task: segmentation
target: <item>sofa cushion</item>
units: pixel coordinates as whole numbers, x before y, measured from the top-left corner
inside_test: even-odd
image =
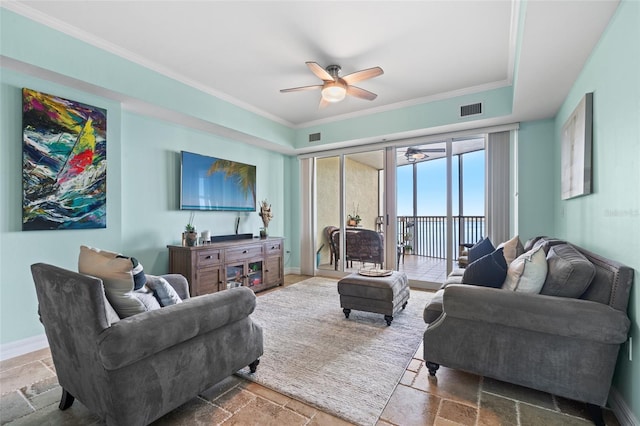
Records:
[[[593,279],[596,273],[595,267],[585,256],[572,246],[568,244],[550,246],[547,256],[548,271],[546,279],[540,293],[542,294],[563,297],[578,298],[586,291]]]
[[[167,280],[162,277],[150,275],[147,275],[146,287],[152,290],[154,295],[162,307],[182,303],[182,300],[174,289]]]
[[[503,249],[499,248],[475,261],[469,264],[465,270],[462,279],[462,284],[470,284],[488,287],[500,288],[505,280],[507,269],[507,265],[503,253]]]
[[[502,288],[519,292],[534,293],[538,294],[544,284],[547,273],[547,263],[545,254],[542,245],[532,250],[521,255],[517,258],[509,265],[503,287]]]
[[[468,249],[468,265],[484,256],[489,254],[493,252],[495,248],[488,237],[481,240],[474,245]]]
[[[426,306],[423,312],[424,323],[430,324],[441,316],[443,308],[442,308],[444,289],[440,289],[435,293],[430,301]]]
[[[89,247],[84,245],[80,247],[80,252],[78,264],[78,269],[80,273],[90,275],[102,279],[107,299],[113,307],[120,318],[124,318],[147,311],[147,306],[134,294],[133,265],[130,259],[125,257],[118,257],[119,254],[105,250]]]
[[[518,235],[509,240],[499,244],[497,248],[504,248],[504,255],[507,265],[510,265],[516,258],[524,253],[524,248],[520,240]]]

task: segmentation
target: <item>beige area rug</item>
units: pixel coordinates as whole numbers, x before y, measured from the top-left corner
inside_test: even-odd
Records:
[[[336,280],[315,277],[277,291],[259,297],[256,309],[252,316],[263,328],[265,350],[256,373],[240,372],[241,376],[351,422],[362,425],[374,425],[378,419],[422,340],[426,326],[422,317],[424,307],[432,297],[432,293],[412,290],[406,309],[395,316],[391,326],[387,326],[383,315],[356,311],[352,311],[348,320],[344,317],[340,304]]]

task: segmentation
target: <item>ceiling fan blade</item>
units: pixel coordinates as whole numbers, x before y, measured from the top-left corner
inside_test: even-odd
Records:
[[[420,149],[416,151],[425,152],[444,152],[447,150],[444,148],[428,148],[424,149]]]
[[[358,87],[354,86],[348,86],[347,89],[347,94],[353,96],[363,99],[368,100],[374,100],[377,96],[377,94],[368,91]]]
[[[334,78],[323,68],[318,64],[315,62],[306,62],[306,64],[311,71],[319,78],[324,81],[334,81]]]
[[[322,96],[319,105],[319,109],[322,109],[327,107],[330,103],[331,102],[326,101]]]
[[[385,72],[379,67],[374,67],[367,69],[358,71],[347,75],[342,78],[346,83],[350,85],[358,82],[376,77],[383,74]]]
[[[305,91],[321,89],[324,85],[312,85],[310,86],[306,86],[291,88],[285,89],[281,89],[280,92],[282,93],[300,91]]]

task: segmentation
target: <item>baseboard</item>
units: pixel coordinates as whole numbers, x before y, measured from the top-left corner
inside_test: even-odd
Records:
[[[286,267],[284,271],[285,275],[290,274],[300,275],[300,268],[298,267]]]
[[[618,420],[622,426],[640,426],[640,423],[625,401],[620,393],[613,387],[611,387],[609,397],[609,404],[612,410],[616,416]]]
[[[48,341],[45,334],[40,335],[5,344],[0,345],[0,359],[2,361],[48,347]]]

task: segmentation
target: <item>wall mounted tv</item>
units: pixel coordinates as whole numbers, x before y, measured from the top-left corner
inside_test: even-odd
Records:
[[[180,206],[182,210],[235,211],[256,211],[256,166],[183,151],[181,151],[181,179]]]

